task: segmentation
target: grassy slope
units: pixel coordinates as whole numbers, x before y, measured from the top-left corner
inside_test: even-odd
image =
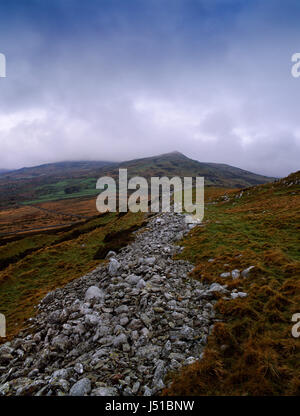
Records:
[[[17,333],[22,327],[27,319],[34,314],[34,307],[46,293],[58,287],[63,286],[70,281],[87,273],[95,268],[100,261],[93,258],[100,247],[104,245],[103,239],[110,233],[122,230],[127,230],[134,225],[140,225],[144,218],[144,214],[134,214],[129,213],[119,218],[116,214],[108,214],[94,219],[67,232],[59,232],[54,235],[41,234],[34,237],[26,237],[22,240],[16,241],[0,247],[0,254],[3,258],[16,255],[29,248],[36,248],[35,252],[12,264],[0,272],[0,312],[5,314],[7,321],[7,332],[9,337]],[[119,238],[115,246],[120,244]],[[112,241],[109,245],[113,247]]]
[[[96,189],[97,178],[90,177],[92,178],[80,179],[68,179],[62,180],[52,184],[39,186],[35,190],[37,198],[32,200],[23,202],[23,204],[33,204],[43,202],[74,198],[75,197],[80,197],[91,196],[99,194],[99,190]],[[66,194],[65,190],[74,187],[78,189]]]
[[[224,164],[210,163],[205,163],[193,160],[178,152],[172,152],[167,154],[124,162],[117,167],[107,167],[107,172],[112,175],[118,175],[118,168],[127,168],[129,176],[133,176],[140,175],[147,178],[154,176],[167,176],[169,177],[178,176],[182,177],[187,176],[197,177],[195,176],[204,176],[206,185],[222,187],[232,187],[239,188],[269,182],[272,178],[260,175]]]
[[[206,205],[205,226],[195,228],[183,242],[185,249],[180,257],[195,262],[194,277],[207,282],[218,282],[248,293],[248,297],[235,300],[218,299],[216,309],[222,322],[216,324],[210,336],[203,360],[185,368],[179,374],[173,375],[173,385],[164,392],[168,395],[298,395],[300,391],[300,340],[292,337],[291,332],[292,325],[291,318],[294,313],[300,312],[300,259],[299,246],[300,202],[300,171],[274,184],[268,184],[245,190],[240,198],[238,192],[228,192],[229,202],[219,198],[218,203]],[[251,265],[255,266],[247,279],[220,278],[220,273],[238,268],[242,270]],[[211,258],[215,258],[214,262],[207,262]]]

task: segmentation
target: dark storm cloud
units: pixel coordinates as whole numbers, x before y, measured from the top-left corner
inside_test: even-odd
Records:
[[[300,81],[291,76],[291,55],[300,50],[299,35],[300,4],[296,1],[173,0],[83,1],[74,0],[22,1],[0,2],[0,52],[6,53],[8,78],[0,78],[0,167],[16,167],[66,159],[97,159],[120,160],[178,150],[197,160],[227,163],[257,172],[273,175],[284,175],[299,169],[300,143],[299,111]]]

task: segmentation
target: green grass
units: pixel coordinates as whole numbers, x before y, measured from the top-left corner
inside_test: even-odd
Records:
[[[25,205],[58,200],[79,197],[91,196],[99,194],[99,190],[96,189],[97,178],[87,178],[83,179],[68,179],[51,184],[43,185],[35,188],[35,195],[39,197],[29,200],[25,201],[21,204]],[[76,187],[76,190],[66,193],[66,189],[71,188]]]
[[[83,234],[105,225],[111,221],[111,216],[107,215],[99,216],[93,219],[86,221],[82,224],[75,224],[71,226],[66,226],[67,230],[64,229],[60,230],[50,230],[41,234],[34,234],[8,243],[4,245],[0,246],[0,267],[8,262],[15,263],[18,259],[18,257],[23,257],[28,252],[40,249],[44,247],[49,247],[54,244],[74,239],[76,237]],[[72,228],[69,231],[68,228]]]
[[[28,237],[26,237],[20,240],[10,242],[0,247],[0,266],[8,261],[12,262],[24,253],[30,251],[28,250],[33,250],[41,248],[45,246],[48,246],[58,239],[57,235],[51,234],[53,235],[35,235]]]

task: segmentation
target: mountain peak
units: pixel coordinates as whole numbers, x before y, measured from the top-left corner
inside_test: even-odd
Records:
[[[173,151],[169,153],[171,154],[175,154],[179,155],[184,156],[182,153],[176,150]]]
[[[172,157],[177,156],[178,158],[178,156],[183,158],[187,158],[187,156],[186,156],[182,153],[176,150],[173,151],[159,155],[159,157]]]

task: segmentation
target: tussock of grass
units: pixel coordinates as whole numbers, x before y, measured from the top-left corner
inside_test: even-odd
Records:
[[[173,375],[171,386],[164,391],[164,395],[300,395],[300,340],[292,337],[291,331],[292,327],[291,316],[300,310],[300,257],[299,248],[300,190],[295,181],[300,179],[299,172],[275,184],[268,184],[245,190],[240,198],[235,198],[235,193],[228,193],[230,201],[219,198],[218,203],[206,206],[205,226],[195,228],[182,243],[186,247],[180,257],[196,262],[193,277],[208,282],[218,282],[248,293],[248,297],[231,300],[219,299],[216,305],[217,313],[222,322],[217,323],[208,339],[208,343],[202,360],[184,368],[177,374]],[[255,266],[247,279],[220,278],[220,273],[238,268],[242,270],[251,265]],[[211,257],[214,261],[208,262]]]

